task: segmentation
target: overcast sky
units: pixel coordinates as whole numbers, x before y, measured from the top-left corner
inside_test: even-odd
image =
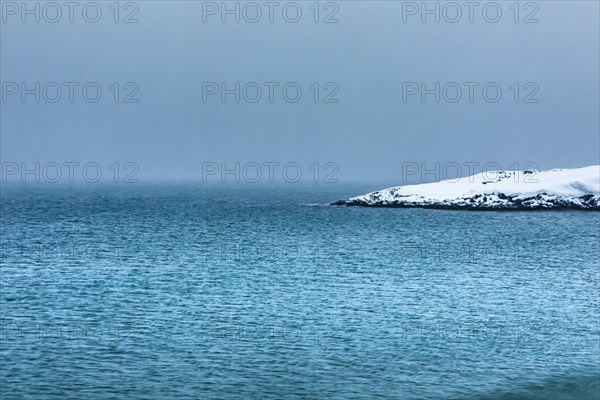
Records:
[[[505,168],[534,161],[541,168],[586,166],[600,163],[599,90],[599,3],[595,1],[539,1],[514,7],[513,1],[497,3],[502,14],[495,24],[497,8],[481,1],[475,9],[440,6],[440,23],[435,22],[436,15],[421,14],[421,2],[363,1],[320,3],[318,15],[312,1],[275,4],[272,9],[259,2],[261,17],[254,6],[240,7],[240,23],[235,22],[236,15],[220,13],[221,2],[171,1],[121,2],[118,16],[110,1],[99,3],[102,14],[94,24],[96,6],[72,9],[40,9],[39,20],[20,9],[22,2],[2,2],[1,53],[2,106],[1,117],[1,154],[3,162],[96,162],[108,166],[115,162],[136,162],[141,179],[200,179],[202,163],[296,162],[306,170],[315,162],[333,162],[340,167],[336,177],[343,181],[400,180],[402,163],[495,162]],[[239,104],[234,92],[220,98],[223,81],[230,90],[240,81]],[[35,83],[40,82],[40,102],[36,104],[35,93],[22,96],[23,83],[35,92]],[[82,87],[96,81],[103,95],[94,103],[96,84],[87,86],[88,101],[83,96]],[[422,82],[433,92],[421,98]],[[63,87],[61,97],[57,99],[56,85]],[[303,96],[294,102],[298,86]],[[73,88],[73,103],[69,98],[69,85]],[[499,100],[495,92],[498,87],[503,91]],[[258,99],[257,85],[263,92]],[[459,86],[463,95],[457,100]]]

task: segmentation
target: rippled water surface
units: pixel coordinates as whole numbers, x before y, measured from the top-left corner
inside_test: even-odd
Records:
[[[479,212],[331,207],[325,203],[378,188],[357,185],[271,186],[134,185],[119,187],[95,186],[47,186],[24,188],[17,185],[2,187],[0,392],[2,399],[100,399],[243,398],[548,399],[600,399],[600,212]]]

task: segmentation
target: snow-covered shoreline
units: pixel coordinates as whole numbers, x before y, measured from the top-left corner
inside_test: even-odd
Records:
[[[588,167],[569,169],[555,169],[548,171],[490,171],[463,178],[423,184],[392,187],[345,200],[339,200],[332,205],[375,207],[458,209],[477,210],[533,210],[556,209],[574,209],[600,211],[600,164]]]

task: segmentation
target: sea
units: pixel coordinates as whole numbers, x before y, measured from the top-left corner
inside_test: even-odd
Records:
[[[495,212],[339,207],[328,203],[382,188],[372,184],[204,184],[189,182],[121,185],[84,184],[41,185],[5,184],[1,191],[0,326],[0,398],[5,399],[588,399],[600,399],[600,213],[580,211],[528,211]]]

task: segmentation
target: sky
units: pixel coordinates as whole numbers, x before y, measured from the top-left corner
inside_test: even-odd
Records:
[[[0,78],[2,85],[0,154],[4,175],[16,164],[18,168],[69,163],[100,165],[104,176],[112,176],[115,163],[123,176],[133,171],[141,181],[235,179],[252,180],[260,167],[260,180],[266,180],[270,168],[278,180],[285,165],[301,171],[303,181],[405,181],[406,166],[464,176],[493,164],[505,168],[537,166],[541,169],[581,167],[600,163],[599,3],[595,1],[479,2],[426,2],[379,1],[217,2],[186,1],[74,2],[72,8],[58,3],[3,1],[0,46]],[[223,170],[240,171],[222,176]],[[296,172],[287,170],[286,181]]]

